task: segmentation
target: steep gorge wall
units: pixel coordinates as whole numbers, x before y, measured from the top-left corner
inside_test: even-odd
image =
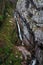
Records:
[[[43,47],[43,1],[41,0],[39,1],[39,0],[18,0],[18,2],[17,2],[16,10],[19,12],[20,15],[19,16],[17,15],[17,17],[16,17],[17,20],[16,21],[18,20],[18,22],[20,21],[18,20],[18,18],[21,20],[21,24],[23,24],[23,27],[22,30],[23,30],[23,32],[26,35],[26,37],[24,36],[24,39],[26,40],[25,42],[27,41],[27,38],[28,38],[29,41],[29,38],[28,37],[29,37],[30,34],[32,34],[28,32],[28,30],[29,28],[27,29],[27,25],[26,24],[29,24],[30,25],[30,29],[34,32],[34,36],[35,36],[35,43],[34,43],[36,45],[36,52],[35,52],[36,54],[35,55],[40,64],[41,65],[43,64],[42,62],[43,56],[42,55],[43,55],[43,53],[40,47]],[[24,23],[23,23],[23,19],[25,20]],[[21,26],[19,22],[20,28],[21,28]],[[31,41],[31,39],[34,40],[31,38],[30,41]],[[30,42],[27,42],[26,44]],[[22,18],[22,17],[24,17]],[[26,23],[25,22],[26,21]],[[23,28],[25,28],[23,29]],[[17,14],[17,13],[16,14]],[[20,19],[21,18],[21,19]],[[21,19],[22,19],[22,20]],[[26,20],[25,20],[26,19]],[[29,27],[29,26],[28,26]],[[27,32],[26,32],[27,31]],[[28,34],[29,34],[29,35]],[[27,37],[27,38],[26,38]],[[39,47],[38,47],[39,46]],[[38,57],[37,56],[38,56]],[[41,56],[41,57],[40,57]]]

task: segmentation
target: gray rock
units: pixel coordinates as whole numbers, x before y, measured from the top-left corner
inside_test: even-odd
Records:
[[[21,36],[24,37],[22,38],[23,41],[22,42],[25,43],[29,47],[30,44],[30,47],[32,47],[31,49],[34,47],[35,43],[37,41],[36,46],[35,46],[35,55],[37,60],[39,61],[39,65],[43,65],[42,61],[43,62],[43,58],[42,57],[43,57],[43,52],[42,52],[42,49],[40,48],[38,46],[40,46],[41,44],[43,45],[43,30],[41,28],[43,28],[43,11],[41,9],[43,7],[43,0],[40,0],[40,1],[38,0],[36,1],[36,0],[18,0],[18,2],[17,2],[16,10],[19,12],[19,14],[18,15],[19,15],[19,17],[16,17],[17,20],[18,20],[18,23],[20,25],[20,30],[22,30],[23,31],[23,34]],[[38,10],[39,7],[40,11]],[[21,28],[21,26],[23,27]],[[38,47],[36,48],[36,46]],[[41,58],[40,55],[41,55]],[[34,5],[36,5],[34,6]],[[31,29],[33,29],[31,30]],[[34,36],[36,36],[34,37]],[[30,43],[30,42],[32,42]],[[31,43],[33,43],[31,44]],[[19,14],[20,14],[20,15]],[[19,20],[18,20],[19,19]],[[29,25],[28,24],[29,24]],[[34,41],[35,41],[35,42]]]

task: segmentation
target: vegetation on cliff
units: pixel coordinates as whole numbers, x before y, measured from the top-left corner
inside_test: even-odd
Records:
[[[15,44],[18,43],[18,38],[17,34],[16,25],[15,23],[13,13],[14,15],[14,9],[13,9],[15,5],[16,4],[12,5],[14,4],[10,1],[6,0],[0,0],[1,5],[0,3],[0,9],[3,9],[1,10],[0,11],[0,65],[21,65],[21,61],[22,61],[20,57],[21,55],[21,54],[16,48]],[[3,7],[2,8],[2,6],[3,6]],[[16,49],[16,50],[15,51],[15,49]]]

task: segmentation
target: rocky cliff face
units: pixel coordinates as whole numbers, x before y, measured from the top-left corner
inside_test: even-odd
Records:
[[[17,2],[17,6],[16,6],[16,13],[15,13],[15,18],[19,25],[19,26],[20,29],[19,29],[19,35],[21,30],[23,32],[21,33],[22,42],[25,43],[28,46],[30,45],[30,47],[32,47],[33,48],[35,46],[35,52],[36,53],[35,55],[39,63],[39,65],[43,65],[42,63],[42,60],[43,60],[42,55],[43,55],[43,53],[41,48],[43,48],[43,0],[41,0],[39,1],[39,0],[18,0],[18,2]],[[39,51],[39,54],[38,51]],[[38,57],[37,57],[38,54]],[[33,45],[31,46],[31,45]],[[25,41],[25,42],[24,42]],[[34,41],[35,41],[35,42]],[[35,45],[36,45],[36,46]],[[33,47],[32,46],[33,46]],[[41,57],[40,57],[41,56]],[[40,60],[39,59],[40,59]]]
[[[43,41],[43,28],[42,30],[43,26],[43,9],[42,11],[43,5],[43,1],[41,0],[42,1],[36,0],[32,1],[34,0],[28,0],[30,1],[26,0],[18,0],[16,8],[22,16],[26,18],[28,24],[29,23],[30,24],[30,28],[34,31],[35,35],[35,37],[40,39],[41,40],[42,39]],[[40,10],[37,9],[40,7]],[[40,37],[39,35],[40,33]]]

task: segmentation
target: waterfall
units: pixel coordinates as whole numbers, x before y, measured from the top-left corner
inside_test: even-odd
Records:
[[[18,21],[17,22],[18,30],[20,39],[22,42],[22,38],[20,28]]]
[[[15,19],[17,24],[19,36],[19,37],[22,42],[22,37],[19,24],[17,18],[16,19],[16,14],[15,12],[14,17]]]

